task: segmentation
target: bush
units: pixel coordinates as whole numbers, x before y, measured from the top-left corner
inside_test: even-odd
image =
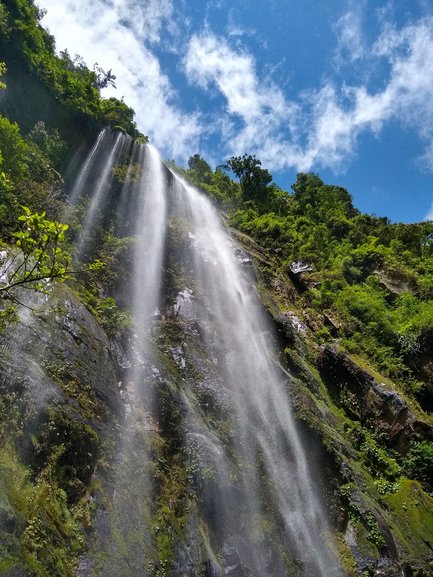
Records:
[[[414,443],[405,461],[405,469],[409,477],[420,481],[426,490],[433,494],[433,443],[430,441],[421,441]]]

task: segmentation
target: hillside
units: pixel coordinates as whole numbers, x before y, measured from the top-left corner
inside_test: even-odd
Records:
[[[308,471],[299,495],[316,494],[323,511],[322,541],[308,528],[326,567],[335,567],[335,575],[429,577],[433,562],[433,222],[402,224],[358,212],[345,188],[324,183],[317,174],[299,174],[290,192],[281,190],[257,158],[245,154],[214,170],[196,153],[185,168],[160,163],[135,126],[132,110],[122,101],[100,95],[112,72],[90,71],[79,58],[55,54],[55,41],[39,24],[40,11],[31,1],[10,0],[0,3],[0,58],[2,65],[0,105],[0,344],[0,576],[206,576],[307,575],[317,561],[299,546],[300,537],[285,530],[288,487]],[[286,461],[294,466],[287,474],[273,469]],[[208,235],[199,242],[201,221],[206,222]],[[195,186],[212,204],[187,186]],[[243,415],[246,406],[254,429]],[[208,264],[216,261],[220,275]],[[296,422],[292,431],[290,405]]]

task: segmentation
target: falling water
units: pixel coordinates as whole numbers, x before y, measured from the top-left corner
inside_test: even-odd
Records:
[[[251,277],[210,201],[168,171],[152,147],[133,144],[127,136],[104,133],[91,152],[73,191],[74,202],[88,191],[91,195],[77,251],[83,253],[100,212],[111,212],[113,222],[127,223],[127,234],[135,237],[130,277],[122,289],[122,298],[127,300],[135,324],[128,342],[128,360],[123,387],[127,415],[114,478],[111,511],[111,537],[104,536],[95,541],[107,557],[101,572],[110,577],[124,571],[130,577],[152,574],[147,558],[156,554],[150,525],[154,503],[154,487],[150,473],[152,431],[159,427],[158,403],[155,398],[158,387],[175,387],[181,414],[179,430],[180,454],[194,455],[199,470],[211,477],[192,484],[188,490],[195,493],[199,508],[189,515],[199,517],[188,524],[187,549],[201,537],[197,528],[205,524],[210,534],[206,548],[213,565],[205,574],[209,577],[224,575],[262,577],[339,577],[341,573],[327,542],[327,525],[288,400],[289,378],[275,361],[272,334]],[[189,355],[196,364],[196,382],[190,377],[182,377],[176,386],[163,378],[155,353],[154,330],[169,315],[191,328],[196,342]],[[170,314],[162,295],[164,291],[163,271],[169,258],[168,231],[176,221],[186,233],[181,254],[185,283]],[[113,167],[129,162],[122,190],[114,198],[109,191]],[[180,372],[185,371],[187,351],[181,346],[168,349]],[[197,400],[201,386],[216,407],[211,419]],[[197,575],[200,570],[189,567],[172,570],[171,576]],[[128,178],[136,166],[140,167],[139,178]],[[134,535],[132,550],[125,546],[128,536]]]
[[[134,262],[133,301],[133,312],[135,320],[141,331],[145,330],[151,316],[159,306],[159,298],[166,226],[166,197],[164,192],[165,182],[162,163],[156,150],[150,144],[146,149],[146,154],[140,159],[144,169],[139,184],[139,188],[144,191],[141,201],[137,207],[135,235],[137,239]]]
[[[69,201],[73,206],[81,195],[82,195],[85,184],[91,171],[94,172],[95,168],[95,159],[101,157],[105,160],[105,153],[113,146],[109,140],[110,131],[106,128],[100,132],[95,143],[83,164],[75,180],[74,186],[69,195]]]
[[[217,496],[219,504],[214,522],[222,543],[235,543],[245,566],[251,568],[254,575],[287,575],[281,565],[269,566],[269,547],[259,539],[251,539],[271,509],[284,544],[303,568],[301,575],[323,577],[340,575],[339,569],[325,542],[326,522],[312,483],[305,453],[295,426],[287,395],[287,377],[274,362],[268,326],[251,280],[242,268],[241,259],[236,258],[236,249],[226,232],[215,209],[207,199],[185,183],[177,185],[176,212],[190,223],[191,253],[196,291],[205,302],[198,319],[203,330],[206,348],[217,355],[219,369],[230,397],[234,431],[234,449],[236,465],[227,455],[227,451],[220,442],[215,453],[218,482],[214,485],[222,489]],[[233,472],[233,466],[242,479],[242,493],[225,476]],[[209,435],[202,442],[209,444]]]
[[[94,182],[78,244],[79,254],[83,255],[92,235],[106,217],[122,233],[133,239],[128,278],[120,282],[119,293],[130,309],[133,319],[133,326],[127,342],[122,345],[125,349],[121,394],[124,400],[125,412],[117,453],[109,483],[111,496],[107,505],[96,517],[96,539],[93,547],[94,574],[109,577],[125,574],[135,577],[149,574],[154,550],[150,528],[154,494],[149,465],[149,450],[153,429],[158,425],[154,417],[153,382],[158,369],[149,361],[154,320],[159,314],[161,279],[165,246],[167,173],[156,150],[151,146],[140,146],[127,137],[119,134],[112,141],[112,146],[102,163],[92,150],[93,157],[87,167],[87,182]],[[123,185],[113,193],[113,175],[120,166],[123,172]]]
[[[111,178],[111,169],[116,158],[120,154],[121,145],[124,141],[122,135],[118,133],[114,144],[106,160],[106,162],[103,166],[96,185],[93,189],[92,194],[91,201],[85,216],[82,233],[78,246],[78,250],[81,250],[89,235],[89,231],[93,226],[96,211],[99,207],[104,189],[106,186],[106,181]]]

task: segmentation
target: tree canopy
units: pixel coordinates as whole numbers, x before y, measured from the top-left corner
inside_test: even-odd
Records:
[[[249,155],[245,154],[242,156],[232,156],[223,166],[224,169],[233,172],[239,180],[243,199],[246,200],[263,200],[266,195],[267,187],[272,181],[272,176],[268,170],[261,168],[261,161],[257,159],[254,155]]]

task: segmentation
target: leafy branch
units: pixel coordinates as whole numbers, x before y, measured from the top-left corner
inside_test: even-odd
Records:
[[[46,219],[46,213],[32,213],[28,207],[22,206],[24,213],[17,219],[24,224],[22,231],[17,232],[13,235],[16,239],[15,247],[19,250],[13,251],[3,250],[0,254],[0,292],[0,298],[11,297],[11,290],[17,287],[31,288],[37,291],[44,291],[46,287],[46,282],[53,279],[66,280],[74,272],[70,269],[71,257],[64,247],[65,243],[65,235],[68,225]]]

